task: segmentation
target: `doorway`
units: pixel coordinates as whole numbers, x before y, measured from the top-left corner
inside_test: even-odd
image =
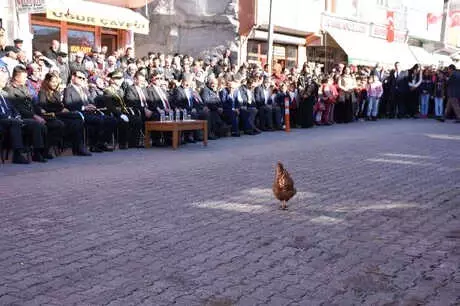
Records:
[[[101,36],[101,46],[107,46],[108,50],[107,49],[107,54],[109,55],[113,54],[113,52],[117,50],[117,42],[118,36],[113,34],[108,34],[102,33]]]

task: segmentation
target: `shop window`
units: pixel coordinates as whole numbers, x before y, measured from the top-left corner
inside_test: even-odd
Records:
[[[54,40],[60,41],[60,28],[56,27],[37,25],[32,25],[32,29],[34,37],[32,43],[33,50],[44,52],[48,50],[51,45],[51,42]]]
[[[298,47],[296,46],[287,46],[286,49],[287,61],[286,68],[291,69],[289,68],[297,67],[297,61]]]
[[[77,52],[81,51],[85,53],[90,52],[95,45],[95,33],[88,31],[72,30],[68,29],[68,44],[69,52],[72,56]]]

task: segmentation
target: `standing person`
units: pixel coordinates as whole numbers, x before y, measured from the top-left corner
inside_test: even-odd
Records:
[[[375,121],[377,119],[379,108],[380,100],[383,94],[383,90],[382,83],[377,76],[373,75],[370,76],[369,84],[367,85],[367,89],[369,100],[367,111],[367,119]]]
[[[446,88],[445,76],[443,72],[442,71],[438,71],[434,85],[434,91],[433,96],[434,94],[435,110],[435,115],[437,119],[439,119],[443,117],[444,107],[444,99]]]
[[[422,71],[419,65],[415,64],[408,72],[408,79],[409,91],[407,95],[406,106],[406,115],[413,118],[416,118],[417,108],[419,104],[420,95],[419,88],[422,83]]]
[[[69,65],[68,64],[67,53],[63,52],[58,52],[57,62],[57,66],[59,69],[59,76],[61,80],[61,83],[64,87],[69,83],[71,74]]]
[[[321,87],[319,91],[322,101],[324,105],[324,110],[322,113],[321,123],[325,125],[329,125],[333,124],[334,112],[334,106],[336,101],[338,97],[338,93],[333,83],[333,77],[329,77],[324,79],[323,79]]]
[[[390,118],[403,118],[406,114],[406,95],[409,90],[407,78],[407,71],[400,71],[400,63],[396,62],[394,66],[395,68],[391,71],[389,79],[388,84],[390,92],[388,104],[388,110],[387,112]]]
[[[451,64],[448,68],[447,93],[446,91],[447,101],[444,117],[440,119],[442,122],[449,116],[452,111],[455,116],[456,122],[460,122],[460,72],[456,69],[455,65]]]
[[[296,84],[296,82],[290,82],[289,85],[288,93],[290,97],[291,102],[289,112],[290,110],[290,125],[293,129],[297,127],[298,119],[298,103],[297,101],[299,100],[298,96],[298,92]]]
[[[341,91],[341,104],[340,111],[337,109],[339,117],[338,123],[348,123],[353,121],[354,114],[353,113],[353,97],[354,91],[356,87],[356,79],[352,76],[350,67],[346,67],[339,81],[339,87]]]
[[[428,117],[429,105],[430,98],[433,92],[433,89],[434,85],[431,73],[428,69],[423,70],[422,82],[419,88],[420,90],[420,117],[422,118],[426,118]]]
[[[60,42],[56,40],[53,40],[49,49],[49,50],[46,51],[45,55],[47,58],[56,62],[59,55],[58,53],[60,46]]]
[[[307,63],[304,63],[302,70],[298,79],[298,89],[300,94],[299,109],[298,108],[299,116],[299,123],[302,128],[309,128],[314,126],[313,117],[313,106],[317,100],[318,88],[317,84],[313,80],[309,72]]]

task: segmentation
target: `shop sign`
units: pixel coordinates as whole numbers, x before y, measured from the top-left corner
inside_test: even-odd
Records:
[[[44,13],[46,10],[46,0],[16,0],[16,8],[18,13]]]
[[[149,25],[148,20],[144,21],[140,19],[138,20],[127,20],[122,17],[124,16],[111,16],[110,18],[105,16],[98,16],[96,12],[71,12],[58,9],[47,9],[46,13],[46,17],[50,19],[82,24],[96,26],[120,29],[131,30],[136,33],[145,34],[149,34]]]
[[[92,49],[93,48],[88,46],[70,45],[69,48],[70,51],[68,52],[72,53],[83,52],[84,54],[89,53],[90,53]]]
[[[361,33],[367,33],[368,29],[368,25],[348,20],[336,18],[328,16],[323,15],[322,26],[323,30],[327,30],[332,28],[341,30],[345,31]]]
[[[386,39],[387,39],[387,29],[385,26],[373,25],[371,28],[370,36],[377,38]],[[394,34],[394,41],[398,42],[405,43],[406,39],[406,34],[403,32],[399,31],[395,31]]]

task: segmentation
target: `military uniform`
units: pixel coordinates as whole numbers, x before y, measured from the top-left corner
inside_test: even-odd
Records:
[[[112,84],[104,90],[104,94],[101,101],[106,109],[106,112],[112,116],[117,120],[118,138],[119,149],[126,149],[129,147],[139,147],[139,143],[141,138],[140,136],[142,128],[142,119],[133,109],[128,107],[124,100],[124,92],[114,84]],[[115,71],[109,74],[109,76],[112,80],[121,79],[123,76],[121,72]]]

